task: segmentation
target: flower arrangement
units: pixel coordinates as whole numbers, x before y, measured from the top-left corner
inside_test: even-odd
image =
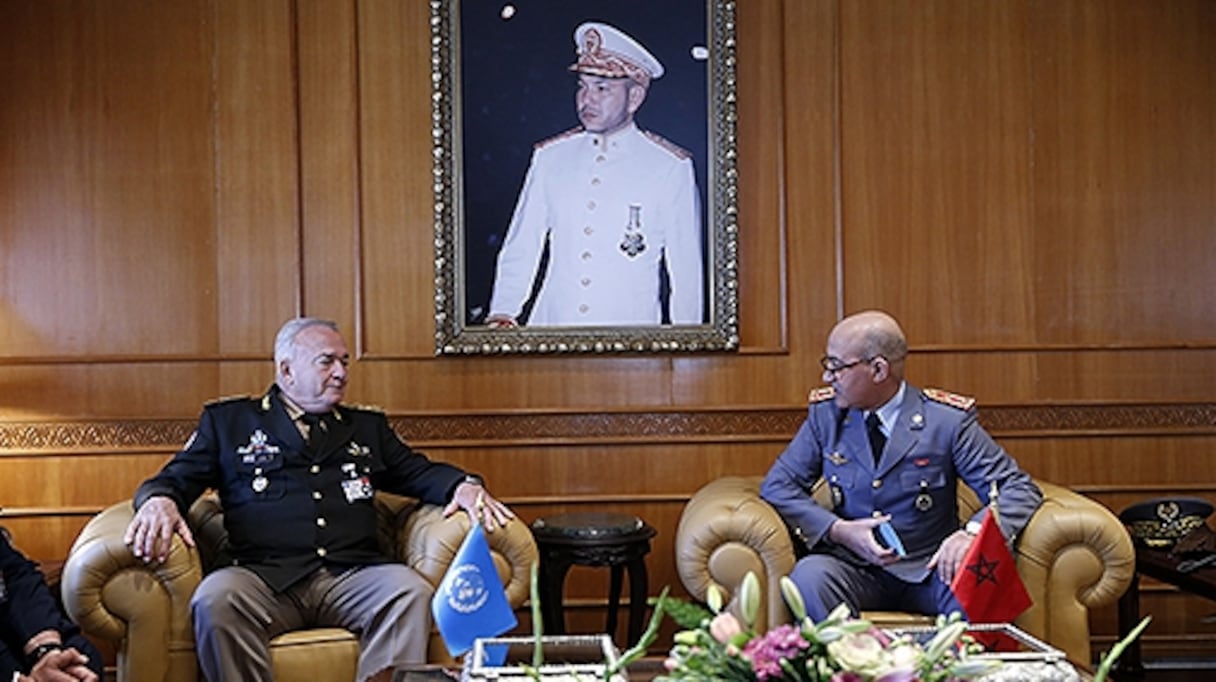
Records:
[[[659,604],[684,630],[677,633],[665,664],[667,674],[657,679],[684,682],[715,680],[749,682],[952,682],[978,679],[997,672],[1004,665],[998,658],[976,656],[984,650],[967,632],[968,625],[958,613],[937,617],[934,635],[923,645],[908,635],[893,635],[877,628],[866,620],[852,618],[843,604],[817,624],[808,617],[799,591],[787,576],[780,580],[781,593],[795,618],[795,623],[777,626],[761,636],[752,630],[760,600],[759,580],[750,572],[741,583],[739,596],[742,621],[722,609],[722,595],[712,584],[707,595],[707,608],[666,596]],[[1105,682],[1112,665],[1131,641],[1145,629],[1152,617],[1147,617],[1103,657],[1093,682]]]
[[[801,597],[790,578],[781,578],[781,591],[797,622],[778,626],[761,635],[752,629],[759,604],[758,578],[749,572],[740,587],[740,603],[743,621],[722,610],[721,593],[712,585],[707,596],[709,609],[668,599],[665,610],[685,629],[675,635],[675,643],[666,662],[667,674],[660,679],[678,681],[713,680],[815,682],[941,682],[973,679],[993,671],[1001,663],[994,659],[972,657],[980,649],[965,633],[967,625],[957,614],[939,618],[935,635],[923,646],[909,635],[893,636],[872,626],[868,621],[852,618],[844,604],[816,624],[808,617]]]

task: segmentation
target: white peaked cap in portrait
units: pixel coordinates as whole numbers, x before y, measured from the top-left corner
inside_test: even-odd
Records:
[[[574,36],[578,61],[569,67],[571,71],[612,78],[630,78],[645,86],[652,80],[662,76],[665,70],[659,60],[631,37],[613,26],[598,22],[586,22],[577,27]]]

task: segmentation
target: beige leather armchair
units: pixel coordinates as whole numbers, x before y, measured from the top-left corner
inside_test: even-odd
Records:
[[[1102,505],[1060,486],[1037,480],[1045,500],[1022,533],[1016,547],[1019,573],[1035,603],[1015,621],[1021,629],[1063,650],[1074,662],[1091,662],[1088,609],[1116,602],[1131,582],[1136,561],[1131,540],[1122,523]],[[760,630],[792,620],[776,583],[793,569],[795,556],[790,536],[780,516],[759,496],[760,477],[728,477],[711,482],[694,494],[682,514],[675,539],[676,563],[682,583],[693,597],[704,600],[709,584],[717,584],[731,599],[731,608],[743,577],[753,571],[759,578],[765,601],[756,625]],[[879,624],[929,622],[922,616],[884,612],[862,615]],[[976,496],[965,486],[959,486],[960,518],[967,519],[980,507]]]
[[[134,513],[129,499],[103,510],[85,526],[69,553],[63,572],[62,589],[66,610],[88,635],[116,643],[118,682],[195,682],[200,679],[189,612],[190,597],[226,540],[218,497],[208,494],[198,500],[187,515],[199,548],[191,550],[176,536],[166,563],[148,568],[123,544],[123,534]],[[381,550],[418,571],[435,586],[440,582],[471,523],[465,513],[443,519],[442,508],[391,495],[377,494]],[[355,680],[359,643],[351,633],[338,628],[318,628],[287,633],[271,641],[271,652],[276,680]],[[537,561],[537,550],[528,526],[518,519],[487,535],[495,564],[512,607],[519,607],[529,596],[530,566]],[[452,663],[437,632],[431,632],[427,657],[433,662]]]

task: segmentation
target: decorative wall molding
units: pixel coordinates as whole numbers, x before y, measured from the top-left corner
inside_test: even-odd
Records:
[[[783,441],[796,432],[806,412],[801,408],[776,407],[677,411],[415,415],[402,414],[390,415],[391,426],[412,444],[431,446],[521,446],[597,442],[601,443],[743,441]],[[1150,404],[1031,405],[983,407],[980,416],[988,431],[1000,437],[1179,434],[1216,434],[1216,403]],[[57,454],[96,454],[110,452],[173,452],[187,440],[194,426],[194,419],[133,419],[89,421],[0,423],[0,454],[52,453]]]

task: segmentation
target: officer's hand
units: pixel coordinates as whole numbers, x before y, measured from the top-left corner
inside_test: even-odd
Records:
[[[896,562],[899,558],[894,551],[879,544],[875,538],[875,528],[882,523],[891,520],[889,514],[875,517],[852,520],[841,519],[834,522],[827,533],[832,541],[849,549],[858,556],[870,563],[878,565],[886,565]]]
[[[87,667],[88,657],[74,648],[67,648],[62,650],[52,651],[43,656],[32,668],[29,676],[18,678],[34,682],[98,682],[99,678],[94,672]]]
[[[482,525],[487,532],[493,532],[496,528],[504,526],[514,515],[506,505],[492,497],[481,485],[467,481],[461,483],[455,490],[452,499],[444,510],[444,517],[449,516],[462,509],[469,513],[471,520]]]
[[[147,499],[136,512],[124,535],[124,542],[130,546],[135,556],[143,559],[146,563],[163,562],[167,559],[173,534],[177,533],[188,546],[194,547],[195,543],[190,528],[179,512],[173,500],[165,496],[154,496]]]
[[[964,558],[975,536],[962,529],[956,531],[943,540],[940,546],[927,564],[928,570],[936,570],[938,574],[947,585],[951,583],[958,572]]]
[[[487,316],[486,323],[490,328],[517,328],[519,325],[516,319],[510,315],[498,314]]]

